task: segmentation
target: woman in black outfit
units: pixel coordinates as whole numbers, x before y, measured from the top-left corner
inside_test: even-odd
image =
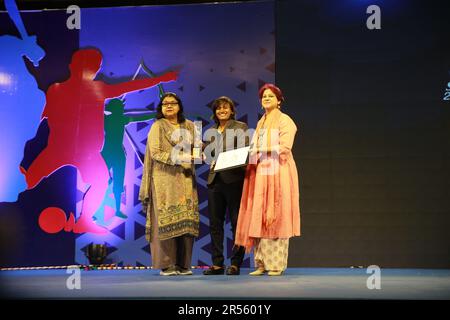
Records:
[[[249,140],[247,133],[248,128],[246,124],[235,120],[235,105],[229,97],[221,96],[212,103],[213,117],[215,124],[210,130],[215,130],[213,135],[215,139],[208,145],[208,149],[213,151],[211,152],[212,160],[208,178],[208,207],[210,223],[210,231],[212,243],[212,259],[213,265],[203,272],[204,275],[218,275],[226,273],[228,275],[239,275],[241,266],[246,250],[242,247],[233,247],[231,259],[231,265],[225,271],[223,250],[224,236],[224,226],[226,219],[226,214],[227,208],[230,217],[233,234],[233,244],[235,235],[245,172],[245,167],[239,167],[218,172],[214,172],[215,161],[220,152],[248,146]]]

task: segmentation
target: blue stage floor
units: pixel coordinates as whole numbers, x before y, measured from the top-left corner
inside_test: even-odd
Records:
[[[202,276],[202,269],[196,269],[193,276],[179,276],[161,277],[158,270],[119,270],[81,271],[81,289],[69,290],[65,284],[71,275],[64,270],[0,271],[2,289],[11,298],[52,299],[168,299],[313,299],[450,299],[450,269],[381,269],[381,289],[368,290],[366,283],[369,276],[364,269],[326,268],[289,268],[283,276],[277,277],[262,276],[254,277],[248,275],[249,269],[241,269],[241,276]]]

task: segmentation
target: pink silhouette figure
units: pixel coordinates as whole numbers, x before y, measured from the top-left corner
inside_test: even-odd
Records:
[[[101,153],[104,142],[104,111],[105,99],[118,97],[126,93],[148,88],[163,82],[173,81],[177,79],[177,72],[169,72],[160,77],[135,80],[123,83],[112,85],[94,79],[101,66],[102,56],[97,49],[83,49],[74,53],[70,66],[70,78],[64,82],[51,85],[46,94],[46,104],[41,118],[47,118],[49,129],[48,145],[33,162],[25,174],[28,189],[35,187],[43,178],[50,175],[61,167],[70,165],[77,168],[83,181],[90,186],[85,195],[80,216],[73,227],[73,232],[78,233],[88,232],[97,233],[106,233],[107,230],[95,224],[92,217],[101,204],[108,185],[109,176],[107,167]]]

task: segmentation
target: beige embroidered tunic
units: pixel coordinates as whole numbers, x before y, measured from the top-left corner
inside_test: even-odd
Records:
[[[199,233],[199,219],[198,198],[196,185],[194,164],[181,166],[181,162],[190,160],[194,131],[194,125],[189,119],[177,126],[172,124],[164,118],[154,122],[149,133],[147,142],[141,187],[140,186],[139,198],[147,214],[146,225],[146,239],[150,242],[153,236],[157,236],[158,240],[165,240],[187,234],[197,237]],[[157,235],[152,235],[152,229],[159,231]],[[157,228],[152,228],[153,223],[157,223]]]

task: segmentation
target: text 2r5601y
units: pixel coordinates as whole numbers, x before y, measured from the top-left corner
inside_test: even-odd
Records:
[[[227,315],[242,315],[240,314],[249,315],[268,315],[271,307],[271,305],[239,305],[241,304],[233,305],[234,304],[228,305],[224,304],[223,306],[222,304],[222,314]]]

